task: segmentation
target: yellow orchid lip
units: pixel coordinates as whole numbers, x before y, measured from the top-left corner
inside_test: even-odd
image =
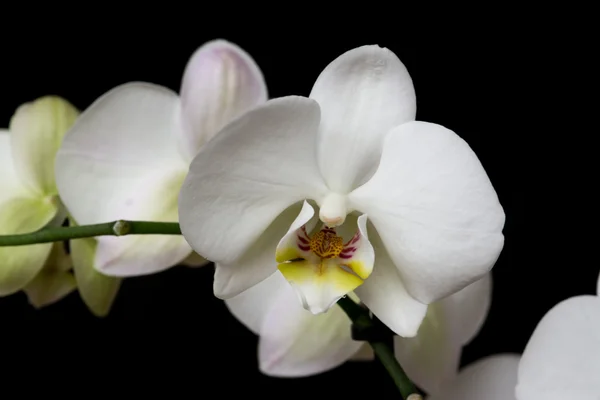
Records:
[[[336,228],[324,226],[311,236],[304,225],[298,229],[290,232],[281,240],[276,253],[276,259],[279,264],[278,269],[295,290],[304,307],[315,314],[326,312],[337,300],[361,285],[370,274],[372,270],[374,258],[373,250],[367,238],[358,231],[345,244],[342,237],[337,234]]]

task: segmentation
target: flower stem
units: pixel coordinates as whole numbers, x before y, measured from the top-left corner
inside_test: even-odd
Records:
[[[349,317],[353,324],[353,331],[365,332],[367,337],[370,336],[367,340],[373,351],[392,379],[399,390],[403,398],[406,399],[412,394],[418,394],[416,387],[404,372],[397,360],[392,349],[381,336],[381,331],[377,332],[373,331],[378,327],[371,318],[367,310],[363,308],[348,297],[342,297],[337,303]]]
[[[79,238],[86,238],[100,236],[121,236],[133,234],[156,234],[181,235],[180,225],[175,222],[158,222],[136,221],[117,220],[117,221],[91,225],[45,228],[38,231],[29,233],[12,235],[0,235],[0,247],[5,246],[17,246],[41,243],[55,242]]]

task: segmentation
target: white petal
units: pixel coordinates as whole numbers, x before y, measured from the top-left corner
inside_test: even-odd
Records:
[[[267,100],[267,91],[263,76],[255,61],[244,51],[236,45],[223,40],[214,40],[203,45],[195,52],[188,63],[183,77],[181,91],[182,120],[183,124],[182,135],[180,144],[187,158],[191,161],[202,145],[215,135],[222,127],[245,112]]]
[[[555,400],[571,398],[581,400],[597,400],[600,396],[600,296],[577,296],[563,301],[551,309],[542,319],[536,328],[525,349],[519,366],[517,396],[518,400]]]
[[[76,282],[72,272],[70,271],[72,264],[70,256],[66,253],[63,242],[57,242],[52,245],[52,249],[43,268],[31,282],[23,289],[27,296],[29,303],[36,308],[40,308],[49,305],[58,301],[76,289]]]
[[[446,331],[449,322],[445,319],[439,303],[434,303],[428,306],[427,314],[420,327],[416,337],[404,338],[398,336],[394,337],[394,348],[396,357],[410,379],[427,393],[432,393],[436,391],[441,383],[456,376],[459,366],[462,346],[453,339],[451,332]]]
[[[88,308],[95,316],[102,317],[108,315],[121,285],[122,279],[106,276],[96,270],[94,264],[97,241],[93,238],[71,240],[70,245],[73,261],[74,273],[79,293],[82,299]]]
[[[98,246],[96,250],[95,268],[106,275],[124,277],[151,274],[167,269],[179,263],[191,253],[191,249],[182,235],[132,235],[119,237],[113,236],[104,236],[98,237]],[[163,176],[155,176],[132,183],[131,191],[126,200],[134,204],[136,208],[124,210],[121,217],[117,217],[115,208],[115,217],[107,220],[124,219],[154,221],[177,222],[178,215],[177,206],[178,191],[185,175],[179,171],[173,171]]]
[[[17,109],[10,122],[10,127],[12,151],[16,168],[21,179],[33,190],[42,195],[53,195],[57,193],[54,172],[54,162],[56,154],[61,144],[64,135],[76,119],[79,112],[76,108],[64,99],[54,96],[45,96],[32,102],[23,104]]]
[[[178,151],[175,139],[179,101],[176,94],[167,89],[150,84],[130,83],[113,89],[94,102],[80,117],[64,140],[56,161],[56,178],[61,198],[76,221],[82,225],[125,219],[176,222],[178,217],[177,198],[186,170],[186,165]],[[130,276],[154,273],[178,263],[190,253],[191,249],[180,235],[150,235],[125,237],[100,237],[97,251],[96,268],[109,275],[120,276]]]
[[[320,116],[318,105],[311,99],[292,96],[272,100],[246,114],[228,126],[217,136],[203,147],[192,163],[179,197],[180,221],[182,232],[195,251],[212,261],[225,264],[232,263],[241,256],[283,210],[300,200],[321,198],[327,190],[316,166],[315,143]]]
[[[260,331],[259,352],[259,369],[267,375],[282,377],[302,377],[321,373],[341,365],[360,349],[364,342],[353,341],[351,337],[351,323],[349,319],[340,307],[333,307],[326,313],[315,316],[302,308],[298,302],[295,294],[291,287],[286,284],[279,293],[278,297],[264,318]]]
[[[430,303],[453,293],[485,275],[494,265],[502,249],[504,241],[502,233],[505,216],[495,191],[484,169],[475,154],[465,142],[453,132],[439,125],[421,122],[410,122],[395,129],[386,137],[383,155],[378,170],[370,181],[350,194],[349,198],[351,207],[368,214],[373,224],[377,229],[394,263],[398,268],[408,291],[417,299],[425,303]]]
[[[271,306],[278,301],[280,291],[285,290],[289,290],[287,282],[278,270],[266,279],[256,285],[234,297],[225,300],[225,304],[234,316],[250,330],[259,336],[261,327]]]
[[[223,299],[231,298],[239,294],[264,280],[277,271],[277,263],[275,259],[277,245],[286,233],[290,225],[301,211],[302,204],[298,203],[288,208],[276,218],[273,222],[239,259],[230,264],[217,263],[214,278],[214,296]]]
[[[436,392],[443,382],[453,379],[457,375],[463,345],[470,341],[482,325],[488,310],[491,299],[491,277],[489,273],[486,277],[468,286],[462,290],[444,299],[429,305],[425,319],[419,328],[417,336],[413,338],[395,337],[395,353],[401,365],[413,382],[428,393]]]
[[[190,267],[195,268],[204,266],[210,263],[210,261],[206,260],[206,259],[195,252],[192,252],[192,253],[183,260],[182,260],[181,264]]]
[[[453,335],[458,343],[462,345],[466,345],[477,335],[484,323],[488,314],[491,302],[492,294],[492,273],[487,273],[483,278],[476,281],[459,291],[439,301],[446,319],[451,327]]]
[[[319,164],[324,177],[332,190],[342,193],[347,193],[367,180],[374,172],[379,162],[384,135],[392,128],[402,123],[414,120],[416,112],[416,99],[412,80],[406,68],[393,52],[375,45],[357,47],[343,54],[327,66],[318,78],[309,97],[316,100],[321,108],[321,122],[318,148]]]
[[[517,372],[519,360],[519,356],[515,354],[500,354],[481,359],[469,365],[463,369],[455,380],[448,381],[437,393],[427,397],[427,400],[516,400],[515,393],[515,387],[517,380]],[[540,397],[535,400],[547,400],[546,398]]]
[[[375,251],[375,264],[371,274],[362,285],[357,288],[355,292],[363,303],[383,322],[398,335],[405,337],[414,337],[427,312],[427,306],[419,302],[410,296],[404,287],[403,283],[386,250],[382,243],[377,231],[370,225],[369,230],[369,238]]]

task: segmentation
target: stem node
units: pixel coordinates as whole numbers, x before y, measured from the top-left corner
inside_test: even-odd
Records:
[[[121,236],[126,235],[130,232],[131,226],[128,222],[128,221],[123,220],[119,220],[117,221],[116,221],[113,227],[113,232],[114,232],[116,236]]]

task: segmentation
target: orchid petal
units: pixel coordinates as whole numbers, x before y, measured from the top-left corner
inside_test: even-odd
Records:
[[[260,331],[259,352],[259,369],[266,375],[282,377],[303,377],[321,373],[341,365],[360,349],[362,342],[351,340],[351,322],[343,311],[338,307],[334,307],[327,312],[316,316],[309,313],[300,306],[292,289],[279,273],[278,278],[280,287],[277,297],[263,318]]]
[[[304,308],[316,314],[325,312],[341,298],[361,285],[364,279],[368,278],[373,268],[374,258],[374,250],[368,239],[366,227],[367,218],[364,214],[357,219],[357,232],[344,245],[344,238],[332,228],[328,228],[315,233],[310,238],[307,232],[312,229],[305,225],[314,215],[314,211],[305,201],[305,206],[310,207],[310,212],[305,216],[301,213],[279,245],[276,254],[276,260],[280,263],[278,268],[295,290]],[[325,254],[317,254],[320,250]]]
[[[489,273],[485,278],[475,282],[462,290],[448,297],[429,305],[426,316],[419,328],[417,336],[413,338],[394,337],[394,347],[396,356],[403,368],[414,383],[429,393],[437,392],[441,384],[456,377],[458,370],[463,345],[472,339],[483,323],[487,314],[491,298],[491,277]]]
[[[181,262],[182,265],[194,268],[201,267],[206,265],[210,263],[210,261],[206,260],[206,259],[195,252],[193,252],[183,260]]]
[[[380,158],[384,136],[394,127],[408,121],[414,121],[416,112],[416,99],[412,80],[406,68],[393,52],[375,45],[357,47],[343,54],[327,66],[319,76],[309,96],[318,102],[321,108],[321,122],[318,146],[319,165],[325,179],[331,189],[336,192],[347,193],[364,182],[374,173]]]
[[[374,360],[375,356],[375,355],[370,345],[369,345],[365,343],[360,348],[350,359],[352,361],[370,361]]]
[[[325,259],[318,263],[314,263],[305,260],[279,264],[279,269],[283,275],[294,289],[303,307],[307,310],[314,314],[318,314],[326,312],[333,306],[334,306],[341,297],[354,290],[364,282],[359,277],[342,269],[338,263],[330,259]]]
[[[12,294],[24,288],[42,269],[52,247],[52,243],[44,243],[31,245],[19,246],[0,247],[0,296]],[[33,232],[38,230],[47,225],[53,218],[57,212],[57,208],[54,202],[42,199],[23,197],[18,197],[0,202],[0,235],[8,235]]]
[[[88,308],[95,316],[102,317],[108,315],[121,285],[122,279],[104,275],[96,270],[94,263],[97,246],[97,240],[92,238],[70,240],[71,253],[73,259],[74,273],[80,296]]]
[[[16,169],[22,181],[31,189],[40,195],[55,195],[57,192],[54,173],[54,163],[56,154],[61,144],[63,137],[78,116],[79,112],[76,108],[64,99],[54,96],[46,96],[20,106],[11,119],[9,129],[11,136],[12,153]]]
[[[417,385],[428,393],[433,393],[438,390],[441,383],[456,376],[459,366],[462,346],[453,341],[450,333],[445,331],[448,321],[444,320],[443,312],[438,302],[428,305],[427,313],[415,337],[410,338],[394,337],[394,349],[397,359],[409,378]]]
[[[502,249],[504,241],[502,233],[505,216],[495,191],[476,155],[464,141],[453,132],[439,125],[421,122],[410,122],[397,127],[385,139],[384,151],[378,170],[369,182],[349,194],[350,206],[368,214],[373,224],[377,229],[410,294],[420,301],[428,304],[451,294],[480,278],[492,268]]]
[[[9,131],[0,129],[0,205],[16,197],[34,197],[36,194],[23,184],[15,168],[14,158],[12,154],[11,145],[11,137]]]
[[[320,116],[318,104],[311,99],[291,96],[271,100],[238,118],[204,146],[191,164],[179,198],[179,216],[182,232],[194,250],[216,263],[232,264],[253,244],[280,213],[294,203],[306,199],[319,199],[327,190],[316,165],[315,142]]]
[[[15,168],[11,145],[11,137],[7,131],[0,129],[0,235],[9,235],[34,232],[51,223],[58,213],[58,201],[54,196],[44,197],[36,196],[32,189],[22,184]],[[50,243],[22,246],[0,247],[0,296],[10,295],[21,290],[36,277],[42,269],[52,247]]]
[[[363,303],[385,324],[397,334],[404,337],[415,337],[427,311],[427,305],[421,303],[414,299],[406,290],[398,272],[391,260],[377,232],[371,224],[369,231],[369,239],[375,251],[375,263],[372,274],[354,291]]]
[[[234,297],[225,300],[225,304],[234,316],[245,326],[255,334],[260,335],[261,328],[268,312],[273,304],[277,302],[281,291],[288,290],[289,285],[282,276],[280,272],[277,271],[266,279]]]
[[[55,242],[47,259],[43,268],[31,282],[26,285],[23,289],[27,296],[29,303],[36,308],[40,308],[49,305],[58,301],[76,289],[76,282],[72,272],[70,270],[72,266],[71,259],[65,250],[64,242]]]
[[[570,298],[559,303],[548,312],[538,324],[523,353],[519,367],[516,392],[518,400],[555,400],[569,398],[581,400],[597,400],[600,392],[600,297],[584,295]]]
[[[226,299],[236,296],[264,280],[277,271],[277,263],[275,259],[277,245],[286,233],[290,225],[302,210],[304,206],[299,203],[293,205],[280,214],[263,233],[238,260],[228,264],[220,263],[215,263],[214,288],[214,295],[219,298]]]
[[[295,220],[292,223],[288,230],[278,243],[275,253],[275,262],[280,263],[295,259],[304,258],[313,260],[317,258],[310,250],[309,243],[310,239],[308,234],[314,227],[316,223],[315,218],[315,209],[306,201],[304,201],[301,209]]]
[[[452,334],[460,345],[467,345],[478,334],[484,323],[488,314],[490,308],[492,296],[492,273],[487,273],[484,277],[472,283],[461,290],[439,301],[448,322],[452,328]]]
[[[106,222],[121,219],[160,221],[173,222],[178,220],[177,198],[186,170],[186,165],[178,151],[174,136],[178,128],[179,101],[177,95],[168,89],[149,84],[131,83],[113,89],[98,99],[83,113],[65,138],[56,158],[56,178],[61,198],[76,221],[82,225]],[[95,266],[99,271],[112,276],[133,276],[154,273],[168,268],[178,263],[191,253],[191,249],[180,235],[148,235],[125,237],[98,236]]]
[[[426,400],[516,400],[515,393],[515,387],[517,380],[517,373],[519,360],[519,356],[515,354],[500,354],[481,359],[467,366],[461,371],[456,379],[448,381],[438,392],[427,397]],[[540,397],[535,400],[548,400],[544,397]]]
[[[195,52],[188,63],[184,73],[181,90],[182,126],[180,141],[180,145],[187,159],[191,161],[203,144],[207,142],[225,125],[245,112],[267,100],[267,91],[263,76],[255,61],[243,50],[234,44],[223,40],[214,40],[203,45]]]

